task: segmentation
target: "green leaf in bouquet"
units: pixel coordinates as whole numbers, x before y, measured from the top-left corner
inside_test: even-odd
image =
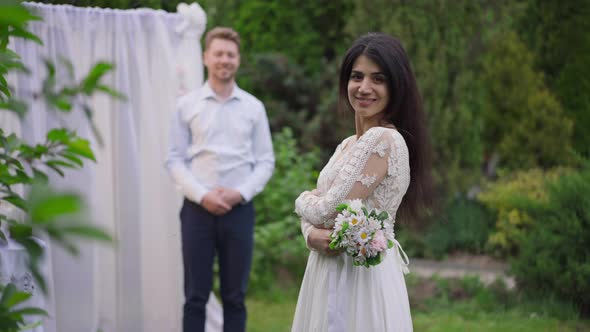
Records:
[[[363,206],[362,209],[363,212],[366,217],[369,217],[369,214],[367,209],[365,209],[367,208]]]
[[[387,220],[389,218],[389,214],[385,211],[382,211],[376,218],[378,219],[376,220],[382,221]]]
[[[349,228],[349,224],[348,222],[344,222],[342,225],[341,234],[345,234],[343,233]]]
[[[331,250],[335,250],[337,248],[338,244],[338,240],[336,238],[334,239],[330,242],[329,247]]]
[[[393,248],[394,244],[395,243],[391,240],[388,240],[388,249],[389,249]]]
[[[344,203],[339,204],[336,208],[336,211],[341,212],[348,208],[349,207],[348,204]]]
[[[366,262],[366,267],[374,266],[377,265],[382,262],[382,255],[380,254],[372,257],[368,257],[365,262]]]

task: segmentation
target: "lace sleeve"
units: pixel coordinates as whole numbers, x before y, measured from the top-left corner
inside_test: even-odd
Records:
[[[319,225],[336,216],[335,207],[346,199],[365,199],[371,194],[387,175],[388,169],[388,162],[391,152],[392,137],[386,128],[376,127],[366,132],[351,149],[348,159],[341,169],[329,190],[320,197],[309,191],[303,192],[295,201],[296,213],[306,221],[315,225]]]
[[[307,240],[309,235],[313,229],[313,224],[303,218],[301,218],[300,223],[301,229],[304,239],[306,245],[310,250],[314,250],[314,249],[308,246],[308,244]],[[342,150],[344,145],[345,146],[346,146],[348,139],[346,139],[337,146],[334,153],[333,154],[328,163],[329,166],[333,161],[334,156],[338,155]],[[311,191],[313,192],[315,196],[316,191],[317,190]]]

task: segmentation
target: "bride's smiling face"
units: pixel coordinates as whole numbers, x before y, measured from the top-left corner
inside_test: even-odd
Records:
[[[388,88],[387,77],[376,63],[364,55],[360,55],[355,61],[353,65],[347,88],[349,101],[356,114],[362,118],[367,119],[379,119],[383,115],[382,113],[389,102],[390,98]]]

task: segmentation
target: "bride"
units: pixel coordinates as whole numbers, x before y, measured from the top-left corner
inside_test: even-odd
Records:
[[[353,265],[350,257],[338,251],[330,250],[328,246],[337,206],[345,200],[360,199],[367,208],[385,210],[392,216],[412,218],[431,203],[430,146],[420,95],[408,57],[399,40],[381,33],[371,33],[358,38],[345,55],[341,66],[339,87],[340,103],[344,109],[353,111],[355,116],[356,134],[343,140],[320,174],[315,190],[302,192],[295,202],[296,212],[301,218],[301,226],[307,245],[311,250],[299,295],[291,332],[365,332],[413,331],[406,285],[403,274],[409,262],[397,241],[380,264],[368,268]]]

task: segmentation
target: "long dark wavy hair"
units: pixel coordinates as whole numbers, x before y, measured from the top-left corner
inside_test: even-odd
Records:
[[[417,86],[416,79],[406,52],[398,39],[382,33],[369,33],[357,39],[345,54],[341,66],[339,82],[339,104],[342,111],[354,111],[348,98],[348,84],[354,62],[360,55],[364,55],[378,65],[386,77],[388,90],[390,98],[382,119],[382,125],[390,124],[394,125],[404,138],[409,150],[409,159],[411,180],[408,190],[401,203],[398,213],[402,221],[416,220],[430,209],[433,203],[432,156],[430,137],[423,108],[421,96]]]

